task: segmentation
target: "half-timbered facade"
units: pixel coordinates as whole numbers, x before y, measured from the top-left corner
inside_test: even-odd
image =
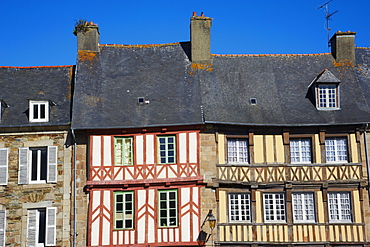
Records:
[[[204,76],[201,86],[206,127],[201,138],[202,155],[208,155],[214,148],[216,155],[210,156],[213,161],[201,159],[201,172],[209,181],[203,195],[209,195],[212,189],[216,191],[215,200],[217,207],[217,226],[214,231],[217,235],[213,244],[226,246],[369,246],[369,226],[368,167],[365,140],[365,132],[369,115],[369,107],[366,100],[367,85],[370,81],[367,73],[368,63],[368,50],[354,47],[354,32],[337,32],[332,39],[333,52],[325,54],[295,55],[214,55],[210,76],[200,69],[197,73]],[[210,162],[216,168],[212,174]]]
[[[74,66],[55,66],[51,67],[0,67],[0,81],[2,90],[0,90],[1,107],[0,132],[0,246],[71,246],[71,187],[72,149],[67,144],[67,138],[70,127],[71,115],[71,101]]]
[[[89,197],[87,246],[197,246],[202,215],[201,208],[201,189],[204,185],[199,166],[199,142],[202,119],[202,110],[199,95],[199,84],[191,78],[192,64],[188,57],[188,43],[143,46],[137,45],[100,45],[98,28],[92,23],[85,23],[81,29],[75,27],[79,46],[72,124],[72,128],[76,135],[85,136],[88,166],[87,183],[85,190]]]

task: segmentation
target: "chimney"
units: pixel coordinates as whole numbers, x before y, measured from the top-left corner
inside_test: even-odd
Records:
[[[211,63],[210,46],[210,31],[212,23],[212,18],[204,17],[203,12],[200,16],[196,16],[196,12],[193,12],[193,16],[191,18],[190,28],[191,34],[190,32],[191,44],[191,61],[194,63]]]
[[[99,47],[100,37],[99,28],[96,23],[95,25],[93,22],[89,22],[81,20],[76,23],[74,32],[73,33],[77,36],[78,48],[79,51],[98,52],[99,52]]]
[[[345,32],[337,31],[330,40],[331,48],[331,52],[337,63],[342,62],[351,62],[355,65],[355,45],[354,43],[356,32],[351,32],[349,31]]]

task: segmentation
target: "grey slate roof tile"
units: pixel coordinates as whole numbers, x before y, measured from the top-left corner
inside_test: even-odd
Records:
[[[71,106],[72,94],[73,66],[55,66],[51,67],[0,67],[0,100],[2,100],[10,107],[3,109],[1,118],[0,127],[44,126],[68,125],[71,120]],[[28,113],[29,101],[30,100],[49,100],[57,104],[50,108],[50,122],[33,123],[29,122]]]
[[[94,56],[87,59],[85,54],[81,53],[77,65],[77,79],[73,110],[73,128],[77,129],[145,127],[152,126],[181,125],[203,123],[222,123],[229,124],[285,126],[306,125],[326,125],[364,123],[370,121],[369,94],[362,94],[370,91],[369,66],[370,55],[368,50],[357,51],[358,64],[362,67],[340,65],[336,64],[331,54],[301,55],[227,56],[213,55],[213,64],[196,66],[189,61],[188,51],[183,44],[153,45],[155,46],[101,46],[101,51]],[[340,81],[340,110],[316,110],[315,100],[309,88],[312,81],[321,74],[320,80]],[[137,104],[137,97],[144,97],[150,104]],[[257,98],[257,105],[251,105],[249,98]],[[331,73],[325,73],[326,68]]]

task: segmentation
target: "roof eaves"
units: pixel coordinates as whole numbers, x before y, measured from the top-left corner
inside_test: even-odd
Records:
[[[142,125],[124,126],[117,126],[99,127],[78,127],[72,126],[71,129],[73,130],[77,130],[98,129],[120,129],[139,128],[143,128],[154,127],[173,126],[183,126],[196,125],[200,125],[205,123],[203,122],[195,122],[193,123],[184,123],[166,124],[160,124],[146,125]]]
[[[225,122],[209,121],[205,121],[205,124],[217,124],[232,125],[236,125],[240,126],[241,125],[256,126],[261,127],[259,126],[272,127],[290,127],[288,126],[295,127],[301,127],[306,126],[304,127],[321,126],[332,126],[351,125],[361,125],[370,123],[368,122],[362,122],[342,123],[322,123],[302,124],[282,124],[262,123],[261,124],[255,123],[239,123]]]

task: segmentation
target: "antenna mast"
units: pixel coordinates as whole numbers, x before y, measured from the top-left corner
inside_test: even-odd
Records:
[[[335,0],[331,0],[322,5],[317,8],[319,9],[324,8],[325,12],[325,16],[326,22],[325,28],[327,31],[328,46],[330,47],[330,33],[329,20],[331,20],[331,16],[338,12],[338,10],[334,11],[335,12],[329,13],[329,11],[328,4],[333,1]]]

